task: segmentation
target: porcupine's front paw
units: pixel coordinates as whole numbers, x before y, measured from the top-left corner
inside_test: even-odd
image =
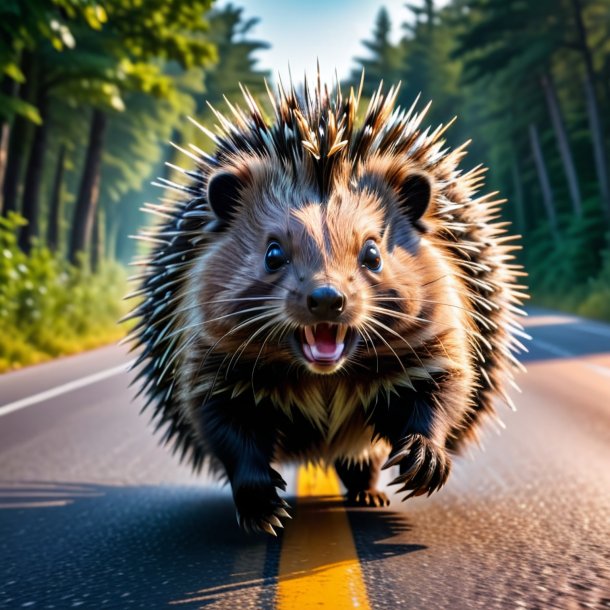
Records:
[[[443,486],[447,479],[451,468],[451,461],[445,450],[420,434],[409,434],[404,440],[392,453],[381,469],[388,468],[397,464],[400,466],[400,475],[391,481],[390,485],[402,485],[396,493],[411,492],[404,496],[403,501],[412,497],[425,494],[429,495]]]
[[[284,528],[281,519],[291,519],[290,515],[287,511],[290,507],[288,503],[279,497],[276,487],[285,490],[286,484],[277,471],[271,470],[272,483],[267,481],[258,483],[251,481],[238,484],[234,483],[234,499],[236,507],[236,513],[238,524],[247,532],[266,532],[272,535],[277,536],[275,528]]]

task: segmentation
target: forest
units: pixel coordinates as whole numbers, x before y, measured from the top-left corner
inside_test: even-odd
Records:
[[[137,247],[130,238],[147,220],[139,208],[164,196],[162,187],[185,161],[176,147],[210,147],[185,116],[191,116],[213,130],[214,118],[206,102],[222,110],[225,99],[240,100],[239,82],[263,100],[265,81],[275,76],[258,67],[256,53],[273,42],[257,40],[252,33],[258,19],[245,17],[243,8],[233,5],[214,6],[212,0],[0,0],[0,370],[113,341],[125,331],[115,324],[125,308],[127,265]],[[432,100],[427,122],[434,126],[458,118],[446,135],[450,147],[471,140],[465,166],[487,165],[487,186],[508,199],[503,212],[522,239],[521,259],[527,270],[534,303],[610,320],[610,187],[608,149],[610,142],[610,0],[452,0],[442,4],[423,0],[404,6],[404,21],[392,24],[387,11],[381,7],[343,88],[358,86],[364,68],[364,97],[370,96],[380,83],[401,82],[400,104],[409,106],[419,92],[422,106]]]

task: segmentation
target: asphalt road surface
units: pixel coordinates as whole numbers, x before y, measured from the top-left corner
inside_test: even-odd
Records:
[[[123,367],[130,357],[122,349],[111,347],[0,376],[0,608],[186,608],[279,608],[410,608],[485,609],[610,608],[610,326],[551,312],[533,311],[526,325],[533,338],[525,361],[529,372],[519,377],[522,394],[512,393],[519,411],[501,410],[506,427],[499,435],[490,427],[484,436],[484,447],[457,461],[448,484],[439,494],[402,503],[394,498],[389,509],[345,509],[335,495],[338,489],[332,475],[283,469],[289,484],[287,499],[296,509],[296,516],[277,539],[245,535],[237,528],[230,493],[205,476],[195,477],[158,445],[145,416],[139,416]]]

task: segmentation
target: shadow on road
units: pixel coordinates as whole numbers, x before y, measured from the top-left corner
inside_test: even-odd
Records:
[[[0,484],[0,608],[35,607],[129,608],[200,607],[273,608],[274,585],[277,581],[281,541],[242,534],[235,522],[233,502],[228,491],[215,488],[170,486],[132,487],[93,485],[85,483],[25,482]],[[356,534],[359,550],[366,549],[361,561],[369,562],[415,551],[425,547],[407,544],[392,544],[391,538],[410,529],[404,517],[387,511],[349,510],[349,517]],[[340,504],[334,500],[308,506],[308,512],[339,510]]]
[[[412,528],[404,513],[386,511],[382,513],[374,509],[349,509],[348,513],[359,557],[362,563],[381,560],[392,557],[423,550],[428,547],[418,544],[412,544],[396,543],[392,541],[396,536],[410,532]]]

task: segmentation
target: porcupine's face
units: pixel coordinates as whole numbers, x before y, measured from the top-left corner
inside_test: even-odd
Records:
[[[264,173],[246,180],[225,172],[210,178],[209,199],[221,222],[228,222],[219,228],[217,241],[205,259],[200,300],[203,310],[208,343],[217,343],[215,349],[244,362],[297,364],[316,374],[334,374],[351,364],[369,367],[383,358],[396,358],[410,349],[406,339],[417,324],[425,299],[424,286],[430,274],[426,252],[421,243],[422,227],[421,218],[431,198],[429,178],[413,172],[394,185],[378,174],[362,172],[360,176],[340,179],[324,202],[314,190],[283,177]]]

